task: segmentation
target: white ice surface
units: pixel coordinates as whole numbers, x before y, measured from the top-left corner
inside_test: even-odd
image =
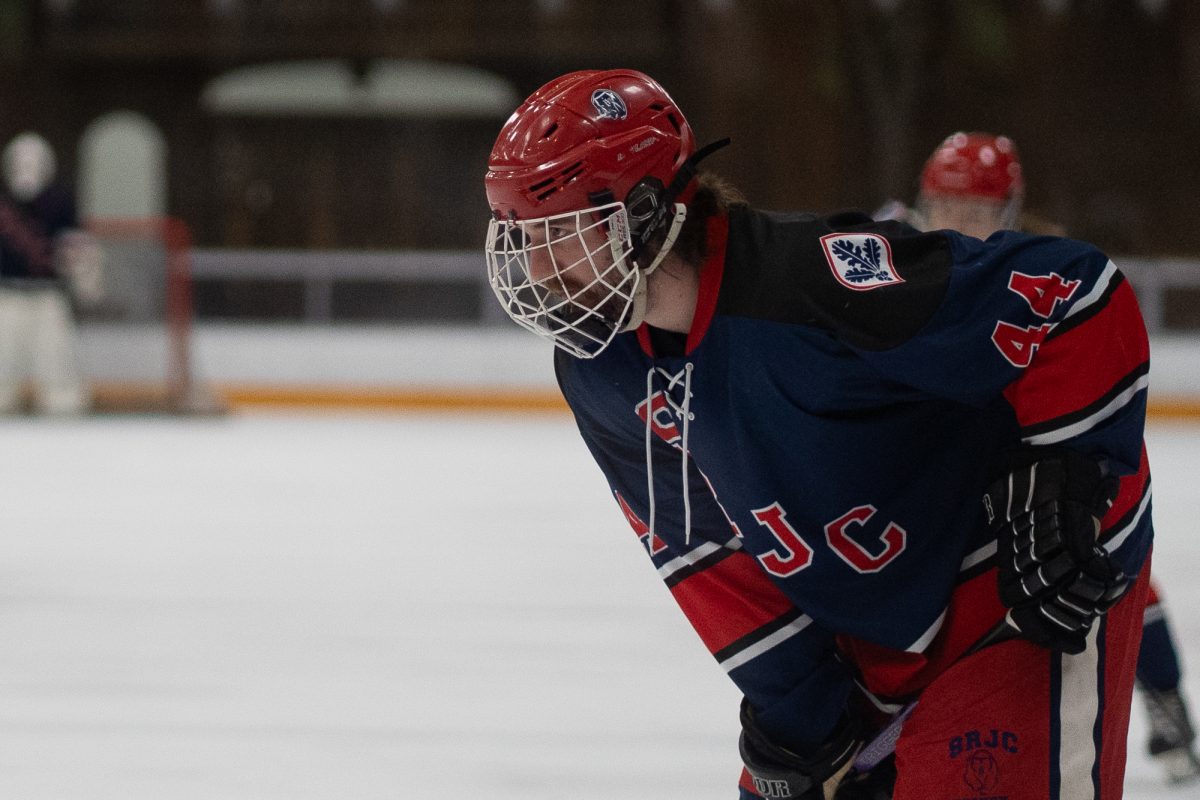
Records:
[[[736,693],[685,623],[611,499],[566,417],[519,421],[511,417],[415,416],[246,416],[217,419],[96,418],[72,422],[2,420],[0,483],[0,797],[39,800],[240,800],[484,798],[488,800],[626,799],[699,800],[736,797]],[[1200,699],[1200,494],[1196,487],[1200,426],[1155,426],[1149,431],[1159,537],[1154,564],[1186,652],[1190,695]],[[1133,721],[1126,796],[1138,800],[1200,796],[1200,789],[1167,790],[1143,754],[1144,723],[1138,706]]]

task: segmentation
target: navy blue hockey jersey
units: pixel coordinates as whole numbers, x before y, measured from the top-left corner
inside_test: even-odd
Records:
[[[15,280],[26,282],[32,280],[43,281],[55,279],[54,247],[56,237],[65,231],[78,226],[74,201],[67,190],[53,184],[29,202],[21,202],[0,191],[0,282]]]
[[[1130,575],[1137,572],[1150,544],[1149,479],[1142,444],[1149,348],[1132,290],[1110,260],[1084,242],[1004,232],[984,242],[950,232],[921,233],[899,222],[875,222],[858,214],[827,217],[736,209],[711,221],[695,322],[685,339],[643,329],[622,335],[592,361],[556,353],[558,380],[589,448],[663,580],[716,659],[760,712],[758,722],[787,745],[800,749],[822,742],[837,722],[855,681],[893,699],[918,690],[1000,617],[994,582],[986,587],[987,601],[954,607],[955,589],[992,566],[996,542],[986,531],[980,496],[1018,444],[1071,447],[1099,457],[1123,480],[1120,496],[1104,523],[1103,539]]]

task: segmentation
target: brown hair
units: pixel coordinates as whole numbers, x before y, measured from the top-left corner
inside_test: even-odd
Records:
[[[746,205],[746,199],[739,189],[727,180],[714,174],[705,172],[697,176],[697,188],[688,204],[688,213],[672,250],[684,261],[698,267],[707,257],[707,222],[711,217],[725,213],[732,207]]]

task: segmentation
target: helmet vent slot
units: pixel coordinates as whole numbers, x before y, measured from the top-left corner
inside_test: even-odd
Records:
[[[669,112],[666,116],[668,120],[677,133],[681,133],[682,129],[680,124],[675,114]]]
[[[574,179],[583,171],[583,162],[577,162],[572,165],[564,169],[560,174],[562,177],[564,182]]]
[[[530,185],[529,188],[530,191],[536,191],[545,187],[549,185],[555,181],[555,178],[551,177],[537,183]]]
[[[542,139],[547,139],[551,137],[557,130],[559,126],[559,122],[554,122],[546,129],[542,135]]]

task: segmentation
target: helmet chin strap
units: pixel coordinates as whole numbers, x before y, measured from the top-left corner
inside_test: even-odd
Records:
[[[633,292],[632,301],[627,321],[620,332],[624,332],[638,328],[644,321],[647,306],[648,278],[658,267],[669,253],[679,234],[687,215],[687,206],[682,203],[675,203],[669,228],[662,245],[649,265],[644,269],[639,269],[635,261],[632,266],[638,274]]]
[[[640,273],[636,279],[629,316],[619,332],[624,332],[635,329],[643,323],[647,304],[647,278],[654,272],[671,250],[687,217],[687,205],[677,200],[695,176],[697,165],[715,152],[730,144],[730,139],[726,138],[711,143],[693,153],[683,164],[663,193],[659,216],[641,231],[632,251],[638,256],[653,232],[660,228],[667,208],[671,208],[672,218],[662,245],[649,265],[644,269],[639,269],[636,256],[631,266],[634,271]]]

